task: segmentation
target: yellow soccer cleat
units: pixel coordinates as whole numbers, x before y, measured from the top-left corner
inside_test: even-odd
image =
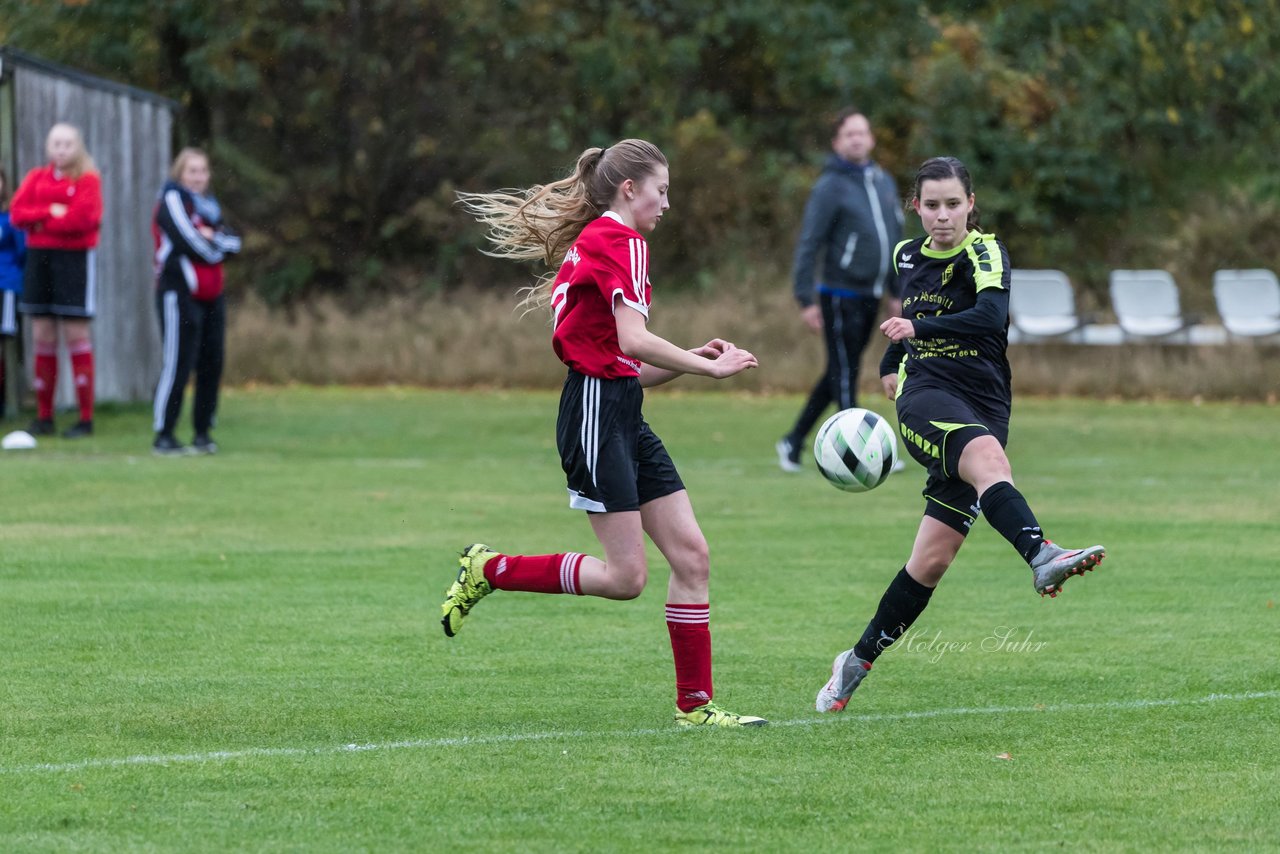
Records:
[[[442,626],[447,637],[453,637],[458,633],[465,618],[478,601],[494,590],[484,576],[483,569],[486,563],[499,554],[485,545],[477,543],[465,547],[459,559],[460,567],[456,581],[449,587],[442,609]]]
[[[735,714],[724,710],[712,703],[708,703],[687,712],[678,711],[674,718],[677,725],[687,727],[701,726],[716,727],[749,727],[766,725],[769,721],[759,717]]]

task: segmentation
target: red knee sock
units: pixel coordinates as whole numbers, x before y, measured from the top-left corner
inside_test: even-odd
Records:
[[[57,375],[57,345],[36,343],[35,348],[34,380],[33,385],[37,402],[37,417],[41,420],[49,420],[53,418],[53,406]]]
[[[76,394],[80,411],[80,420],[86,422],[92,421],[94,413],[94,364],[92,346],[88,340],[74,345],[69,349]]]
[[[567,593],[582,595],[579,583],[580,568],[584,555],[577,553],[562,553],[553,555],[523,556],[500,555],[488,561],[484,568],[485,577],[493,588],[503,590],[548,593]]]
[[[709,628],[709,604],[681,604],[667,603],[666,608],[666,618],[675,664],[677,698],[676,702],[679,709],[686,712],[711,701],[713,696],[711,654],[711,640]]]

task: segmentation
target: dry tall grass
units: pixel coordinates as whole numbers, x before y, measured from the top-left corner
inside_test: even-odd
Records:
[[[550,348],[550,327],[543,315],[519,315],[514,294],[486,292],[460,292],[426,299],[394,298],[352,313],[335,301],[323,301],[291,314],[250,298],[232,305],[228,335],[229,383],[398,384],[444,387],[478,386],[556,388],[565,374]],[[1242,343],[1211,347],[1148,344],[1111,347],[1056,345],[1014,345],[1010,352],[1017,394],[1136,398],[1233,399],[1275,402],[1280,389],[1280,346]],[[718,335],[756,352],[762,368],[723,384],[705,384],[701,387],[771,392],[806,392],[816,378],[823,358],[819,340],[803,329],[785,281],[769,287],[749,277],[741,288],[707,295],[690,294],[659,295],[651,319],[652,330],[683,346],[694,346]],[[862,372],[864,393],[875,394],[878,359],[883,350],[878,341],[869,347]]]

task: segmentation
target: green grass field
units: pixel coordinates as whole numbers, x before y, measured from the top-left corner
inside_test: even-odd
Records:
[[[883,657],[844,715],[820,716],[811,707],[835,653],[851,646],[907,552],[921,511],[922,471],[914,465],[869,495],[842,495],[812,473],[786,476],[771,451],[799,399],[654,391],[645,412],[679,464],[712,547],[712,610],[718,701],[775,722],[762,730],[702,732],[675,729],[670,651],[662,616],[666,572],[655,551],[649,590],[632,603],[499,592],[478,607],[457,639],[442,636],[438,605],[460,547],[477,539],[518,552],[598,551],[583,515],[568,510],[553,444],[554,394],[288,388],[231,390],[224,399],[218,458],[156,459],[149,454],[149,413],[142,407],[102,412],[96,438],[0,455],[0,851],[648,851],[1276,849],[1280,797],[1280,594],[1276,407],[1020,400],[1009,449],[1018,481],[1051,537],[1067,544],[1106,543],[1109,559],[1053,601],[1035,596],[1026,569],[1004,541],[981,522],[910,638]]]

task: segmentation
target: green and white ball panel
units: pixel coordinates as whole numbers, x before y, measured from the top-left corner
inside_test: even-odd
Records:
[[[884,481],[892,470],[898,455],[896,436],[888,421],[876,413],[859,408],[840,411],[829,418],[818,431],[815,439],[814,454],[818,469],[829,482],[845,491],[860,492],[872,489]]]

